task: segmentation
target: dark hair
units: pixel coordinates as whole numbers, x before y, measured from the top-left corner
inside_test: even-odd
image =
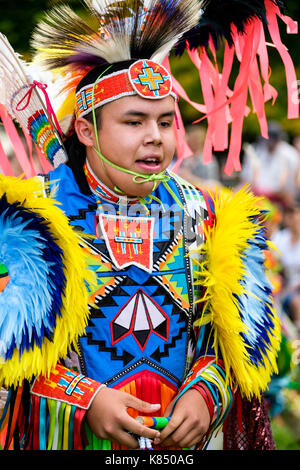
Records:
[[[66,139],[64,143],[66,151],[68,155],[68,160],[67,164],[71,169],[81,192],[87,195],[91,194],[91,192],[86,179],[83,168],[86,158],[86,148],[79,140],[76,133],[73,134]],[[90,72],[89,71],[76,87],[76,93],[86,86],[94,83],[100,75],[105,76],[117,71],[130,68],[128,67],[137,59],[132,59],[130,60],[124,61],[113,64],[102,64],[101,66],[93,68]],[[100,128],[101,124],[101,111],[102,107],[96,108],[97,127]],[[83,117],[91,123],[93,123],[93,113],[91,112]]]
[[[129,68],[137,59],[132,59],[110,64],[106,63],[94,68],[87,73],[79,83],[76,88],[76,93],[87,86],[95,83],[99,77],[104,77],[113,73],[123,70],[128,70]]]
[[[86,149],[85,145],[80,142],[75,131],[74,133],[65,140],[64,145],[66,151],[68,156],[67,166],[72,170],[73,174],[81,192],[86,195],[92,194],[86,179],[83,168],[86,158]],[[97,124],[98,130],[101,126],[101,107],[96,109],[96,114]],[[87,115],[83,118],[93,124],[93,116],[92,112]]]

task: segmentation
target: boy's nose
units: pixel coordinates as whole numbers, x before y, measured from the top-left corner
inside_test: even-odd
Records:
[[[145,136],[145,143],[147,144],[152,143],[156,145],[158,145],[162,142],[160,129],[157,123],[151,123],[147,128],[147,130]]]

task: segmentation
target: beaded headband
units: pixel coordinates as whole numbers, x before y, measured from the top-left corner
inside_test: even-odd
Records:
[[[153,100],[165,98],[166,96],[171,95],[176,99],[177,97],[174,91],[172,91],[172,82],[171,77],[165,67],[150,60],[144,59],[134,62],[128,69],[115,72],[101,77],[96,83],[87,85],[76,92],[76,99],[75,114],[77,118],[82,117],[91,112],[92,108],[96,108],[112,101],[116,100],[125,96],[138,95],[144,98]]]

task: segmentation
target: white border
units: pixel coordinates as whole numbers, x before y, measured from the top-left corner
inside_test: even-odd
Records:
[[[153,243],[154,227],[154,223],[155,219],[152,217],[131,217],[118,215],[108,214],[99,214],[99,222],[104,239],[112,261],[115,266],[120,270],[126,267],[133,265],[149,273],[152,273],[153,267]],[[116,220],[127,220],[131,218],[138,221],[146,221],[151,223],[150,232],[150,265],[149,269],[143,265],[135,261],[131,261],[127,263],[120,265],[117,262],[111,249],[110,242],[106,232],[104,229],[104,223],[103,221],[104,217],[109,218]]]
[[[167,70],[164,66],[153,61],[148,59],[140,59],[132,64],[129,68],[128,70],[128,74],[131,85],[138,95],[146,99],[156,100],[165,98],[166,97],[170,95],[172,91],[172,80],[171,76]],[[133,81],[130,72],[133,66],[136,66],[137,63],[142,62],[140,61],[151,62],[155,64],[163,69],[167,75],[170,81],[170,89],[168,93],[163,96],[146,96],[141,93],[137,88],[135,83]]]

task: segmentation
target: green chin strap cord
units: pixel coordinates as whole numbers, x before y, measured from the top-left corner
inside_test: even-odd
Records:
[[[152,192],[155,190],[158,184],[158,181],[162,181],[164,183],[170,179],[169,175],[165,175],[164,171],[157,174],[146,175],[140,174],[135,172],[121,167],[115,164],[110,161],[102,154],[98,144],[98,149],[94,147],[95,152],[100,158],[102,162],[104,170],[106,171],[103,161],[112,167],[125,173],[132,174],[134,178],[132,178],[135,183],[140,184],[148,182],[154,182]],[[160,199],[150,193],[148,202],[145,197],[138,197],[139,202],[143,205],[150,204],[152,200],[156,200],[163,208],[165,212],[164,207]],[[122,195],[126,194],[119,188],[115,185],[114,191]],[[137,179],[140,178],[140,180]]]
[[[131,170],[126,169],[115,164],[109,160],[101,153],[98,139],[97,135],[97,144],[98,148],[94,147],[94,149],[97,154],[101,159],[101,160],[110,166],[125,173],[133,175],[133,181],[138,184],[150,182],[154,183],[152,191],[156,189],[158,181],[167,181],[171,178],[167,175],[166,176],[164,171],[157,174],[144,175],[144,174],[137,173]],[[115,186],[114,190],[121,194],[126,194],[122,190]]]
[[[157,188],[158,182],[162,182],[166,188],[173,198],[182,209],[184,209],[184,207],[175,194],[168,185],[167,181],[171,178],[163,171],[157,174],[153,174],[147,175],[135,172],[131,170],[122,167],[115,164],[106,158],[101,152],[99,139],[98,132],[97,121],[94,104],[94,93],[96,84],[104,74],[108,70],[112,67],[110,65],[102,72],[94,83],[92,93],[92,102],[93,104],[92,109],[94,129],[96,138],[97,147],[92,147],[96,153],[100,158],[103,166],[104,171],[106,171],[104,164],[104,162],[110,166],[122,172],[127,173],[133,175],[133,181],[138,184],[153,182],[152,193]],[[160,203],[164,210],[163,204],[160,199],[151,194],[148,195],[149,200],[146,200],[146,198],[138,197],[138,199],[142,205],[150,204],[154,200]],[[115,192],[124,195],[126,194],[119,188],[116,185],[114,188]]]

